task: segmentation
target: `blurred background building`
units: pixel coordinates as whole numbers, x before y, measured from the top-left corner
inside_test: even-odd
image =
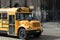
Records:
[[[34,13],[36,13],[36,16],[39,15],[38,19],[40,20],[42,17],[42,21],[59,21],[60,19],[60,0],[0,0],[0,6],[1,8],[14,7],[16,5],[19,7],[27,5],[28,7],[32,5],[36,8],[35,9]],[[40,17],[41,17],[41,18],[40,19]]]
[[[60,0],[42,0],[41,4],[41,8],[44,8],[42,10],[46,11],[46,17],[47,19],[45,20],[50,21],[60,21]]]
[[[41,13],[40,6],[41,2],[40,4],[40,0],[0,0],[0,8],[5,8],[14,7],[18,7],[16,6],[20,7],[25,6],[29,7],[30,6],[34,6],[35,8],[34,12],[36,15],[36,17],[38,17],[39,20],[42,18],[40,17]],[[40,14],[40,15],[39,15],[39,14]],[[38,15],[38,16],[37,16],[37,15]]]
[[[24,6],[25,4],[25,0],[0,0],[0,4],[1,2],[0,6],[3,7],[10,7],[10,3],[12,6],[13,7],[16,3],[19,4],[19,6]],[[40,0],[26,0],[27,6],[28,6],[32,5],[36,7],[36,6],[40,6]]]

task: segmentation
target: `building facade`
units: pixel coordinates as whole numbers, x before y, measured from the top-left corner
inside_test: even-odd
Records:
[[[20,5],[18,6],[24,6],[25,4],[25,0],[0,0],[0,3],[2,4],[0,4],[2,8],[5,7],[10,7],[10,3],[11,3],[12,7],[17,3],[18,4]],[[40,6],[40,0],[26,0],[27,6],[33,5],[36,6]],[[10,2],[10,1],[11,1],[11,2]]]
[[[19,7],[26,5],[25,4],[26,1],[26,4],[28,7],[32,5],[37,8],[36,9],[36,11],[38,7],[40,7],[40,12],[42,15],[43,20],[54,21],[58,20],[56,21],[60,20],[60,5],[59,7],[60,3],[59,1],[60,1],[60,0],[4,0],[0,0],[0,7],[2,8],[6,8],[12,6],[13,8],[16,3],[20,6]],[[36,13],[38,12],[34,12]],[[10,6],[10,4],[11,4],[11,5]]]

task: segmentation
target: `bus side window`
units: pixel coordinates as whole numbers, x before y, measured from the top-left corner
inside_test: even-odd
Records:
[[[2,13],[2,19],[7,19],[7,13]]]
[[[1,12],[0,14],[0,20],[1,18]]]

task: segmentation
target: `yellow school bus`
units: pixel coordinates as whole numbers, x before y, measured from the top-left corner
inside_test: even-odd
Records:
[[[41,35],[42,31],[42,26],[41,22],[35,19],[33,15],[31,10],[30,9],[30,8],[25,7],[21,7],[19,8],[0,8],[0,33],[7,33],[5,34],[16,36],[20,38],[24,38],[23,39],[28,37],[29,35],[33,35],[39,37]]]

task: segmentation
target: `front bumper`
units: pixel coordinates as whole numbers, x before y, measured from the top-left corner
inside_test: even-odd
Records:
[[[27,31],[27,34],[31,35],[36,34],[40,34],[44,31],[42,30],[31,30]]]

